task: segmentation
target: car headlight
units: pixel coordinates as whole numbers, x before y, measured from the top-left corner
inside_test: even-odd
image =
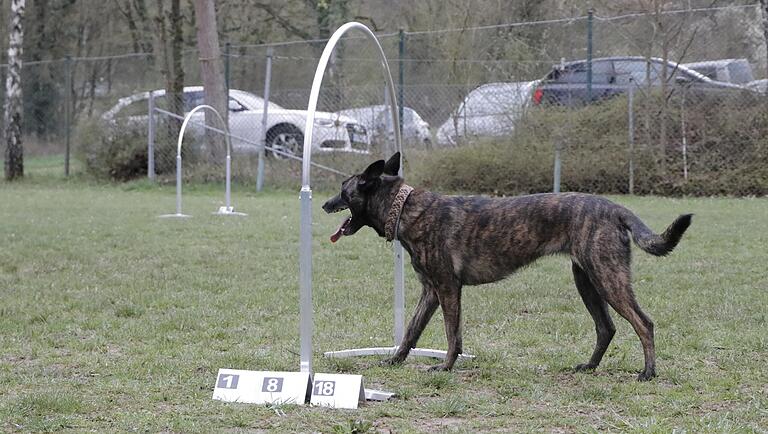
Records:
[[[320,127],[333,127],[335,122],[331,119],[321,118],[317,118],[317,116],[314,120],[314,125]]]

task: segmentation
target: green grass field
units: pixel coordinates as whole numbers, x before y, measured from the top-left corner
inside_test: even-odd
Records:
[[[593,373],[573,373],[571,367],[588,359],[595,341],[593,325],[574,288],[567,257],[546,258],[499,284],[464,288],[464,350],[478,356],[448,373],[425,373],[434,360],[413,358],[400,367],[379,367],[377,358],[330,360],[321,357],[324,350],[392,344],[392,248],[368,228],[333,245],[327,240],[341,216],[325,216],[319,207],[331,193],[314,193],[314,235],[315,371],[363,374],[367,386],[396,392],[400,397],[387,403],[369,403],[355,411],[284,405],[264,406],[224,403],[210,399],[218,368],[298,371],[298,191],[247,192],[235,187],[233,203],[247,218],[223,218],[210,215],[223,202],[223,185],[185,189],[185,211],[195,216],[185,221],[156,218],[174,210],[174,188],[138,183],[116,186],[34,177],[20,183],[0,183],[0,430],[10,432],[68,431],[121,432],[488,432],[552,431],[557,432],[765,432],[768,425],[768,254],[768,199],[682,199],[614,197],[660,231],[680,212],[695,212],[694,223],[673,256],[655,259],[635,249],[634,282],[639,301],[656,323],[658,378],[645,384],[634,381],[643,359],[639,341],[627,322],[614,315],[618,331],[601,366]],[[445,348],[441,316],[436,314],[419,346]],[[409,266],[406,274],[408,316],[421,289]]]

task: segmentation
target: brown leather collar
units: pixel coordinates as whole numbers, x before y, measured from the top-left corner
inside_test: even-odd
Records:
[[[403,183],[390,208],[385,225],[385,237],[388,242],[397,239],[397,233],[399,226],[400,217],[405,203],[410,194],[414,189],[414,188]]]

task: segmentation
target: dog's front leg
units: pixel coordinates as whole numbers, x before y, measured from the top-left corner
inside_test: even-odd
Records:
[[[391,357],[383,361],[382,364],[389,365],[393,365],[402,363],[408,355],[411,349],[415,347],[420,336],[436,310],[439,304],[437,295],[434,286],[423,280],[423,287],[421,296],[416,308],[414,315],[410,321],[402,341],[396,353]]]
[[[462,350],[461,319],[461,285],[441,287],[441,290],[438,294],[439,302],[443,312],[445,329],[448,346],[446,358],[442,364],[430,368],[430,371],[447,371],[452,369],[454,364]]]

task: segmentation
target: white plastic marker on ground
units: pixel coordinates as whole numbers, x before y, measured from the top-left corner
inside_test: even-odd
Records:
[[[309,373],[241,370],[227,369],[220,369],[218,373],[215,387],[213,393],[213,399],[228,402],[263,404],[269,403],[280,404],[294,404],[301,405],[305,404],[310,381]]]

